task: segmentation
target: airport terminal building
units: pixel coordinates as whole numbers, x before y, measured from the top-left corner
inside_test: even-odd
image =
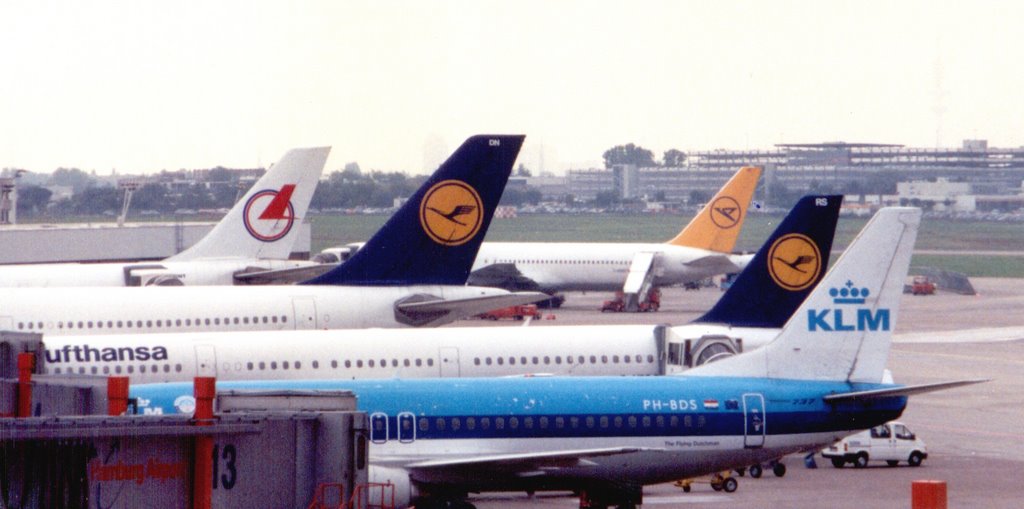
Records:
[[[1021,196],[1024,177],[1024,148],[990,148],[986,140],[965,140],[959,148],[912,148],[896,144],[834,142],[811,144],[780,144],[765,150],[720,150],[689,152],[682,167],[639,167],[618,164],[612,168],[570,170],[565,178],[565,185],[549,190],[570,189],[578,201],[594,200],[600,192],[615,191],[620,198],[648,198],[687,204],[692,197],[712,194],[740,167],[750,165],[764,167],[764,191],[761,197],[768,205],[776,198],[809,192],[837,192],[849,195],[896,195],[899,182],[935,182],[966,183],[969,187],[968,193],[979,197],[975,202],[979,211],[987,207],[1013,210],[1024,207],[1024,200]],[[546,197],[550,192],[541,184]]]

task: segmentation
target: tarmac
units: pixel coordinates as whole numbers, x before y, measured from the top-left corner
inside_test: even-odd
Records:
[[[819,456],[816,469],[805,468],[802,456],[786,458],[787,474],[780,479],[768,472],[760,479],[738,476],[739,488],[735,493],[714,492],[708,485],[696,485],[689,494],[669,484],[645,487],[644,505],[662,507],[839,508],[910,508],[911,483],[915,480],[941,480],[947,482],[949,507],[1024,508],[1024,430],[1024,280],[971,278],[979,295],[965,296],[941,292],[931,296],[903,295],[888,367],[898,383],[922,383],[971,378],[991,378],[987,383],[912,397],[901,420],[928,444],[929,456],[921,467],[873,465],[863,469],[835,468]],[[527,326],[618,323],[684,324],[701,315],[722,295],[716,287],[690,291],[677,288],[663,289],[662,310],[655,313],[601,313],[598,309],[611,293],[569,293],[563,308],[550,311],[556,318],[535,320]],[[471,500],[479,509],[578,506],[578,499],[567,493],[537,493],[533,498],[521,493],[475,495]],[[465,319],[454,326],[520,326],[520,322],[493,322]]]

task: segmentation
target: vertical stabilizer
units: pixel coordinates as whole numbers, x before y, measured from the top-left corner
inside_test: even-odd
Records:
[[[901,299],[921,216],[921,209],[901,207],[881,209],[866,226],[786,325],[778,337],[764,348],[696,368],[686,373],[695,375],[748,376],[795,379],[861,382],[878,382],[882,380]]]
[[[310,204],[331,147],[290,149],[280,160],[267,171],[211,231],[192,247],[167,259],[169,261],[187,261],[212,258],[288,259],[298,236],[300,223],[306,216]]]
[[[667,242],[671,244],[728,253],[733,250],[743,224],[761,172],[760,167],[743,167],[733,176],[676,237]]]
[[[743,327],[781,328],[816,286],[828,269],[830,253],[842,200],[842,195],[806,196],[800,199],[713,308],[694,322],[701,323],[719,323]]]
[[[470,138],[456,151],[356,254],[337,268],[302,284],[401,286],[434,284],[445,285],[464,285],[525,137],[520,135],[478,135]]]

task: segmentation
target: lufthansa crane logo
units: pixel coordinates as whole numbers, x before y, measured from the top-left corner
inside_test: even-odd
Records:
[[[791,291],[797,291],[805,289],[814,283],[821,272],[821,256],[818,246],[807,236],[799,234],[788,234],[775,241],[768,252],[768,271],[774,281],[780,286]]]
[[[734,198],[727,196],[723,196],[714,201],[709,208],[710,218],[714,224],[723,229],[729,229],[737,225],[742,217],[743,211],[739,204]]]
[[[456,180],[445,180],[434,185],[427,191],[420,205],[420,222],[427,235],[437,243],[447,246],[458,246],[471,240],[481,228],[483,217],[483,209],[482,202],[477,192],[466,183]]]
[[[257,192],[246,202],[243,213],[244,225],[249,234],[256,239],[265,242],[273,242],[279,240],[287,235],[293,226],[295,219],[294,209],[290,200],[295,188],[295,184],[286,184],[279,190],[270,189]]]

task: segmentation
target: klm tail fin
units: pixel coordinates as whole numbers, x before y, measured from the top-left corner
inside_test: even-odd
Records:
[[[878,383],[882,382],[900,302],[921,217],[921,209],[901,207],[881,209],[850,245],[838,261],[790,320],[776,339],[761,349],[695,368],[686,373],[691,375],[741,376]]]
[[[478,135],[470,138],[440,167],[390,220],[351,258],[335,269],[302,284],[333,285],[361,285],[392,286],[422,284],[464,285],[525,137],[520,135]]]
[[[743,167],[731,178],[676,237],[667,242],[670,244],[728,253],[733,250],[738,237],[761,172],[760,167]]]
[[[731,286],[711,310],[695,321],[709,323],[718,323],[747,327],[781,328],[822,278],[828,268],[830,253],[842,200],[842,195],[804,196],[783,220]]]
[[[243,258],[288,259],[298,235],[300,222],[304,219],[331,147],[315,147],[289,150],[281,159],[266,172],[216,226],[196,244],[166,260],[185,261],[207,258]]]

